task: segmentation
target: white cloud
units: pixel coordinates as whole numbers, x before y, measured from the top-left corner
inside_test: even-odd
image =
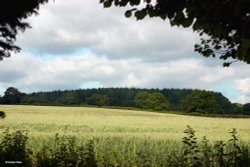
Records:
[[[88,0],[84,1],[80,0],[61,0],[54,3],[51,2],[41,8],[39,16],[33,17],[29,20],[33,28],[18,37],[18,43],[22,46],[28,49],[34,49],[42,53],[59,54],[68,54],[80,48],[89,48],[95,53],[108,55],[108,57],[114,59],[139,57],[149,61],[158,61],[174,59],[178,59],[184,57],[194,56],[193,51],[193,47],[198,38],[190,29],[171,28],[168,22],[158,19],[146,19],[142,21],[137,21],[134,19],[129,19],[124,17],[124,10],[116,8],[104,9],[98,1]]]
[[[250,96],[250,78],[243,78],[245,79],[240,79],[236,80],[236,88],[242,92],[242,93],[249,94]]]
[[[152,88],[196,88],[213,90],[212,89],[217,85],[224,82],[225,80],[235,78],[235,71],[233,67],[231,69],[227,69],[220,67],[213,67],[205,66],[201,60],[193,59],[188,58],[188,59],[175,60],[164,62],[148,62],[138,58],[136,59],[110,59],[106,56],[97,55],[92,53],[74,54],[66,56],[59,56],[48,59],[43,59],[42,57],[34,56],[30,53],[24,51],[23,53],[1,62],[0,71],[2,87],[6,88],[11,85],[16,87],[23,91],[27,92],[47,90],[66,89],[76,89],[81,87],[90,83],[96,83],[103,87],[129,87]],[[240,91],[247,90],[246,86],[249,81],[248,79],[238,81],[238,87]],[[12,76],[12,81],[7,77],[3,76]],[[7,68],[12,70],[3,70]],[[243,101],[242,98],[238,100]]]
[[[238,97],[237,101],[240,101],[244,103],[250,103],[250,79],[249,77],[247,78],[241,79],[237,79],[235,82],[236,88],[241,94],[242,95]]]
[[[128,19],[124,17],[124,9],[116,8],[104,9],[97,1],[89,0],[62,0],[58,1],[51,1],[40,9],[40,16],[32,17],[28,20],[31,24],[33,28],[18,36],[18,44],[25,49],[21,54],[14,55],[10,58],[0,62],[0,85],[2,90],[10,86],[14,86],[25,92],[61,89],[75,89],[83,87],[99,86],[108,87],[130,87],[153,88],[197,88],[211,90],[221,90],[229,95],[232,88],[239,93],[239,97],[229,97],[232,101],[245,103],[250,101],[249,85],[249,79],[250,67],[241,63],[236,63],[228,68],[223,68],[221,62],[216,59],[210,58],[205,58],[193,52],[193,45],[199,41],[197,35],[189,29],[184,29],[170,26],[167,21],[163,21],[159,19],[145,19],[141,21],[136,21],[132,18]],[[226,85],[225,89],[220,88],[224,85]]]

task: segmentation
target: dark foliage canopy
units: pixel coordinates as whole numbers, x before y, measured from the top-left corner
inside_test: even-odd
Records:
[[[250,103],[247,103],[243,105],[243,111],[245,114],[249,114],[250,116]]]
[[[128,108],[140,108],[153,111],[176,111],[191,112],[209,114],[249,114],[249,103],[243,106],[231,103],[227,98],[220,93],[216,92],[202,90],[182,89],[149,89],[127,88],[108,88],[88,89],[68,90],[62,91],[40,92],[28,94],[21,93],[18,89],[11,87],[5,91],[5,95],[0,99],[0,104],[17,104],[40,105],[85,105],[106,106]]]
[[[24,21],[22,21],[33,14],[38,14],[38,10],[41,3],[42,4],[48,2],[48,0],[5,0],[0,2],[0,61],[4,57],[9,57],[11,53],[11,51],[17,52],[21,49],[18,46],[14,45],[14,41],[16,40],[16,36],[19,30],[20,31],[24,31],[25,29],[30,27],[28,23]]]
[[[168,110],[170,105],[167,99],[162,93],[158,92],[151,92],[143,91],[138,93],[137,93],[134,99],[134,102],[137,107],[145,109],[149,109],[155,111],[164,111]]]
[[[13,87],[9,87],[9,89],[8,87],[4,93],[3,99],[4,103],[9,104],[18,104],[20,102],[22,94],[19,90]]]
[[[201,38],[201,43],[195,45],[195,51],[206,57],[218,57],[224,61],[224,66],[228,66],[235,61],[243,61],[250,65],[250,30],[249,32],[250,24],[250,0],[237,0],[239,1],[231,0],[158,0],[154,1],[148,0],[100,0],[100,3],[103,3],[104,7],[110,7],[113,5],[119,7],[129,7],[130,9],[126,11],[125,16],[128,17],[134,16],[139,20],[143,19],[147,16],[152,17],[161,17],[163,20],[168,19],[173,27],[174,26],[190,27],[196,32],[198,32]]]

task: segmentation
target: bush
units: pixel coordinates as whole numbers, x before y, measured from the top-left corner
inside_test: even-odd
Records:
[[[37,162],[37,166],[42,167],[46,166],[47,167],[74,167],[78,166],[85,167],[97,167],[97,163],[95,158],[94,145],[94,144],[92,140],[88,141],[85,147],[77,145],[76,137],[72,136],[59,136],[59,134],[56,134],[54,141],[54,143],[52,147],[47,146],[47,145],[42,148],[37,154],[36,156]]]
[[[10,132],[8,129],[3,132],[3,138],[0,144],[0,166],[11,166],[28,167],[32,166],[31,156],[31,152],[28,148],[27,150],[27,142],[28,140],[27,131],[18,130],[14,132]]]
[[[231,136],[231,139],[226,143],[222,141],[218,141],[213,145],[209,145],[208,140],[204,137],[201,145],[199,146],[197,143],[197,139],[195,136],[195,132],[192,128],[188,126],[186,130],[183,132],[187,134],[187,136],[183,138],[184,148],[184,154],[183,154],[185,162],[185,166],[196,167],[194,166],[207,167],[211,167],[215,166],[222,167],[232,166],[233,167],[249,167],[250,165],[249,149],[247,146],[241,145],[239,144],[239,140],[238,138],[236,129],[234,129],[230,132]]]
[[[0,111],[0,118],[4,119],[6,117],[6,113],[4,111]]]

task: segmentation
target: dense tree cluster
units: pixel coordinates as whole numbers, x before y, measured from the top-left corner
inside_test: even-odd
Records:
[[[109,100],[108,96],[104,95],[96,94],[92,94],[91,96],[86,99],[86,103],[90,105],[95,105],[101,107],[101,106],[105,106],[109,105]]]
[[[192,113],[211,114],[250,114],[250,103],[243,105],[244,106],[231,103],[227,98],[220,93],[216,92],[202,90],[182,89],[147,89],[125,88],[108,88],[88,89],[68,90],[62,91],[40,92],[28,94],[21,93],[18,89],[11,87],[5,91],[4,97],[0,98],[0,103],[5,104],[17,104],[40,105],[79,105],[108,106],[126,107],[139,108],[154,111],[165,111],[169,110],[174,111],[180,111]]]
[[[21,99],[21,97],[25,94],[23,94],[17,89],[13,87],[9,87],[4,93],[4,95],[1,99],[1,101],[0,99],[1,103],[10,104],[16,104],[20,103]]]
[[[161,111],[168,110],[170,105],[168,101],[164,95],[162,93],[158,92],[153,92],[151,93],[149,92],[144,91],[142,92],[137,93],[134,100],[135,106],[140,108],[153,110],[156,111]]]
[[[247,103],[243,105],[243,113],[246,114],[250,115],[250,103]]]

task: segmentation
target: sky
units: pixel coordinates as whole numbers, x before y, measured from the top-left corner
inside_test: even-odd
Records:
[[[59,1],[51,1],[40,8],[39,15],[30,17],[25,21],[29,22],[32,28],[18,34],[16,44],[23,49],[20,53],[14,54],[10,57],[0,61],[0,92],[1,96],[7,88],[11,86],[18,88],[22,92],[27,93],[41,91],[61,90],[85,88],[114,87],[159,88],[186,88],[211,90],[223,93],[230,101],[240,103],[250,103],[250,65],[239,62],[233,64],[228,68],[222,67],[222,61],[216,58],[206,58],[194,52],[194,44],[199,42],[199,36],[190,29],[185,29],[181,27],[171,27],[167,19],[166,21],[156,18],[147,18],[137,22],[135,18],[127,18],[123,15],[126,9],[122,8],[112,8],[104,9],[98,0],[61,0]]]

